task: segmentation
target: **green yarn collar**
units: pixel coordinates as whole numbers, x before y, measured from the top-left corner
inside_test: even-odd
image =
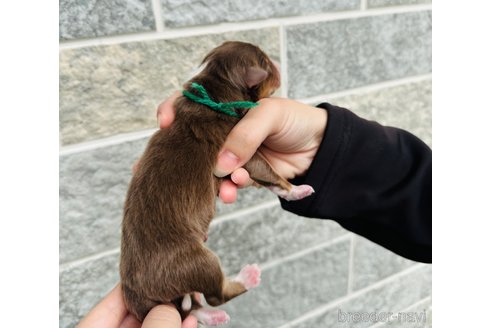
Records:
[[[191,82],[191,87],[195,89],[199,92],[199,96],[190,92],[184,89],[181,93],[189,99],[193,101],[207,106],[213,110],[233,117],[239,118],[241,116],[232,109],[237,108],[253,108],[259,104],[255,102],[245,101],[239,101],[223,103],[218,103],[212,100],[203,86],[197,83]]]

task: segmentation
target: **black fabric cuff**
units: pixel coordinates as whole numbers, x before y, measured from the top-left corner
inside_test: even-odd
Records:
[[[350,137],[351,131],[350,119],[346,114],[347,110],[327,103],[321,103],[317,107],[325,109],[328,113],[327,124],[322,141],[309,169],[304,176],[297,177],[289,181],[295,185],[308,184],[314,188],[314,194],[301,200],[295,201],[289,201],[279,198],[281,203],[282,208],[296,214],[308,217],[317,217],[317,212],[313,204],[316,204],[317,196],[321,194],[322,189],[328,185],[334,176],[333,171],[336,170],[334,161],[342,152]]]

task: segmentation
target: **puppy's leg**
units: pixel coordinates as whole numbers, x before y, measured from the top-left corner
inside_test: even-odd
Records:
[[[261,271],[255,263],[254,265],[246,265],[234,279],[225,278],[220,289],[217,289],[214,293],[206,295],[205,296],[207,303],[213,306],[217,306],[224,303],[237,296],[249,290],[250,289],[258,286],[261,280],[260,277]]]
[[[260,185],[264,186],[279,196],[289,201],[294,200],[299,200],[311,195],[315,191],[310,185],[304,185],[296,186],[291,184],[277,173],[273,169],[266,159],[261,153],[257,152],[244,166],[250,175],[251,179]]]

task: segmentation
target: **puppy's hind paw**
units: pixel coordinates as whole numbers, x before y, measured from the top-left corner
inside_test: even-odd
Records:
[[[256,264],[252,264],[254,265],[246,265],[240,272],[234,280],[235,281],[239,282],[244,285],[244,287],[248,290],[250,289],[258,286],[261,280],[261,271],[258,265]]]
[[[190,313],[196,317],[199,322],[205,325],[210,326],[216,326],[228,323],[230,319],[229,315],[223,310],[215,310],[203,308],[198,309],[194,310]]]

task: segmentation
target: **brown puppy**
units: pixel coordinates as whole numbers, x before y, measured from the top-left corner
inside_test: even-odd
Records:
[[[258,285],[260,280],[260,271],[257,265],[245,266],[236,278],[231,279],[224,277],[219,260],[204,244],[209,225],[215,213],[215,199],[219,189],[220,179],[213,174],[217,156],[228,134],[239,119],[212,110],[185,97],[181,97],[175,102],[176,112],[175,120],[170,128],[160,130],[152,136],[130,184],[125,205],[122,232],[120,272],[124,299],[129,311],[142,321],[152,307],[165,302],[174,302],[184,318],[193,308],[193,313],[203,324],[214,325],[226,322],[230,319],[224,311],[201,308],[201,304],[189,295],[194,292],[202,293],[209,305],[218,306]],[[215,102],[254,101],[270,96],[280,85],[279,73],[274,64],[262,50],[251,44],[240,42],[227,42],[209,52],[202,64],[203,70],[184,85],[185,89],[196,94],[196,90],[190,87],[192,81],[201,84]],[[300,199],[314,192],[310,186],[293,186],[275,172],[259,152],[245,166],[253,180],[287,199]],[[240,118],[246,113],[246,109],[235,109]]]

